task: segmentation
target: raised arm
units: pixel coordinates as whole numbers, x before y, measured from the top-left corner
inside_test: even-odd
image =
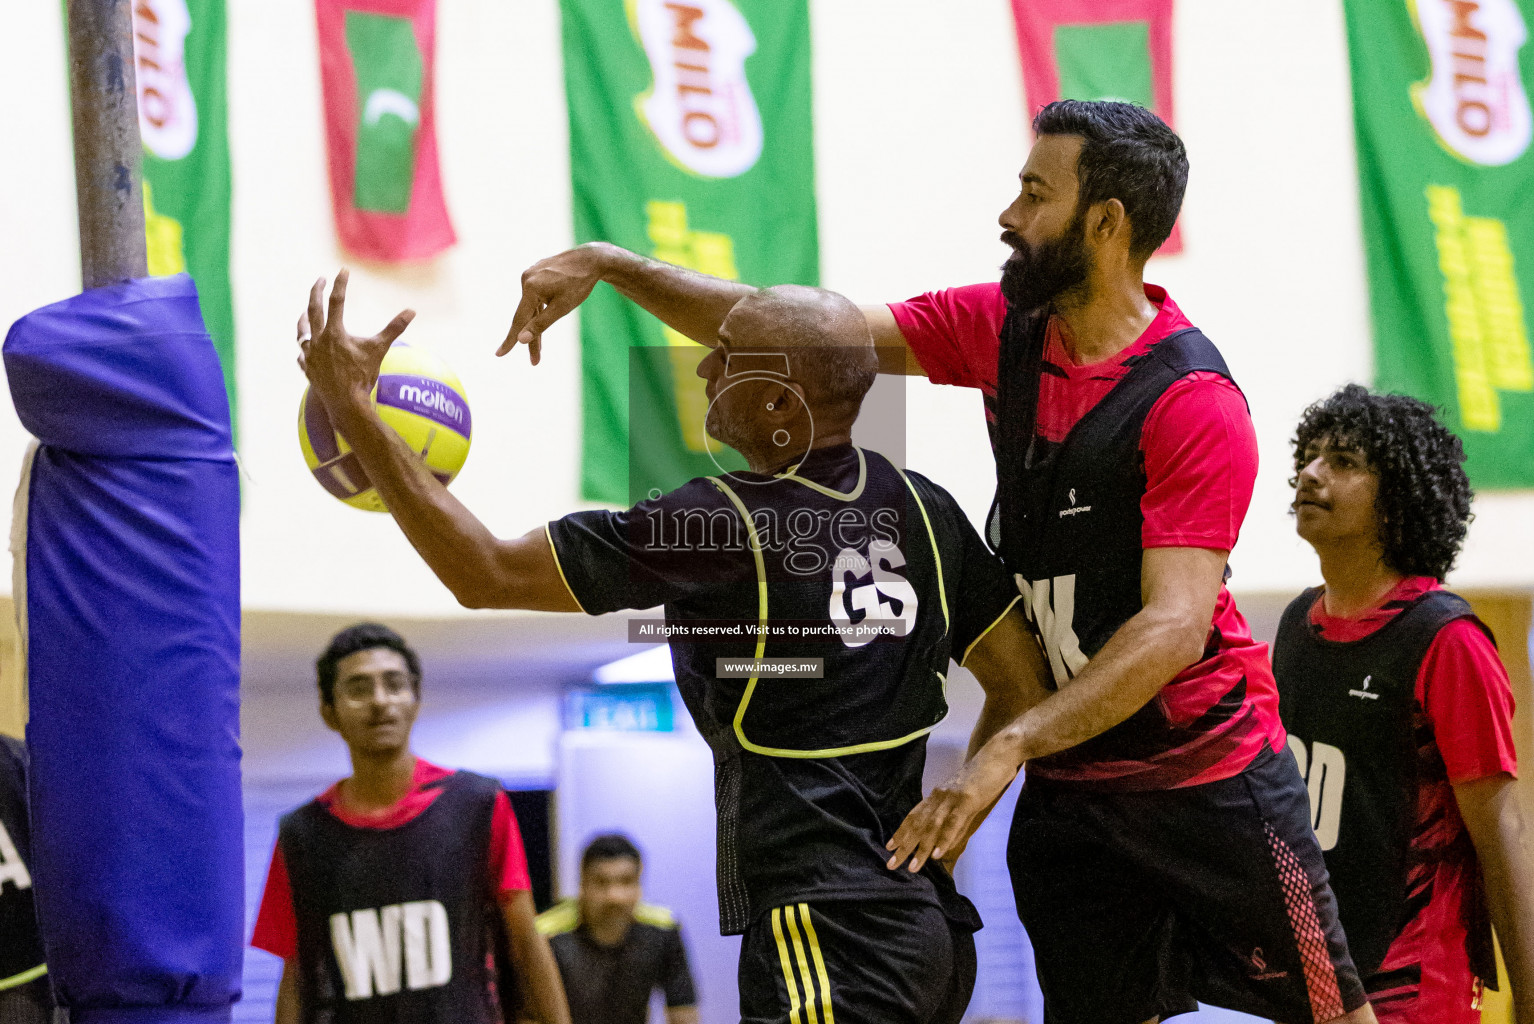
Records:
[[[584,302],[598,282],[604,281],[669,326],[696,341],[712,348],[717,342],[719,327],[737,301],[757,289],[645,257],[605,242],[591,242],[540,261],[522,273],[522,295],[510,329],[497,354],[505,355],[518,344],[528,344],[532,363],[540,360],[543,331]]]
[[[1144,550],[1142,561],[1142,610],[1121,627],[1070,684],[1037,701],[990,738],[950,782],[938,788],[910,814],[890,842],[892,869],[910,857],[909,870],[918,871],[929,857],[941,859],[967,838],[1025,762],[1076,746],[1104,732],[1135,714],[1181,671],[1199,660],[1209,631],[1228,552],[1196,548],[1153,548]]]
[[[896,375],[925,376],[925,371],[910,348],[906,339],[889,307],[882,305],[861,306],[876,348],[880,373]]]
[[[520,343],[528,346],[532,363],[540,360],[543,332],[586,300],[598,282],[604,281],[659,320],[698,343],[711,347],[717,343],[719,327],[737,301],[757,290],[752,287],[645,257],[606,242],[591,242],[540,261],[521,274],[522,294],[510,330],[496,354],[505,355]],[[885,305],[861,306],[879,354],[880,373],[919,375],[923,372],[909,349],[892,314]]]
[[[308,312],[309,338],[300,337],[300,363],[331,418],[332,425],[345,438],[408,540],[460,603],[473,608],[513,608],[553,611],[580,611],[579,605],[565,584],[544,528],[510,541],[497,538],[427,470],[424,462],[378,415],[370,397],[384,354],[413,318],[413,312],[405,310],[376,335],[365,339],[349,335],[343,323],[347,270],[339,272],[326,309],[323,278],[311,290]]]

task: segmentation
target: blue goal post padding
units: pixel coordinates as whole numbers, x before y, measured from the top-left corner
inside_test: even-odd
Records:
[[[143,279],[94,290],[32,312],[12,325],[2,348],[9,385],[20,421],[37,439],[23,469],[13,528],[15,591],[29,690],[34,892],[52,983],[74,1024],[228,1021],[239,993],[243,930],[243,858],[238,717],[240,643],[238,483],[224,379],[189,277]]]

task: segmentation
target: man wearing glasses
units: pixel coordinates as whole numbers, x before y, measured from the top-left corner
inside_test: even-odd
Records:
[[[442,768],[413,755],[408,741],[420,704],[420,662],[415,652],[396,632],[378,624],[363,623],[337,633],[317,662],[321,717],[347,744],[354,773],[283,818],[251,944],[285,960],[276,1009],[276,1024],[318,1021],[337,1024],[500,1024],[490,965],[500,930],[522,1000],[519,1017],[547,1024],[570,1024],[563,988],[548,943],[537,931],[524,850],[508,797],[495,780]]]

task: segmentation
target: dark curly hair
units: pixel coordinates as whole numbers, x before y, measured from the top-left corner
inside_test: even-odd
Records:
[[[344,629],[334,636],[316,662],[317,682],[322,701],[325,705],[334,705],[335,688],[339,661],[350,655],[368,649],[383,648],[393,650],[402,655],[411,675],[413,688],[418,698],[420,691],[421,668],[418,655],[398,633],[386,626],[377,623],[365,622]]]
[[[1453,567],[1467,532],[1473,494],[1462,465],[1466,459],[1460,439],[1438,420],[1435,407],[1405,395],[1372,393],[1362,385],[1350,384],[1305,410],[1294,438],[1295,487],[1309,448],[1320,440],[1361,453],[1380,481],[1376,506],[1385,565],[1406,576],[1425,575],[1442,581]]]

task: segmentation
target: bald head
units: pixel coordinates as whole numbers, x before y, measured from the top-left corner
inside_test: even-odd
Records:
[[[725,333],[732,352],[783,352],[787,357],[791,376],[805,388],[807,398],[821,407],[858,406],[877,376],[877,357],[865,317],[858,307],[843,295],[825,289],[798,285],[782,285],[759,290],[738,302],[727,319]]]

